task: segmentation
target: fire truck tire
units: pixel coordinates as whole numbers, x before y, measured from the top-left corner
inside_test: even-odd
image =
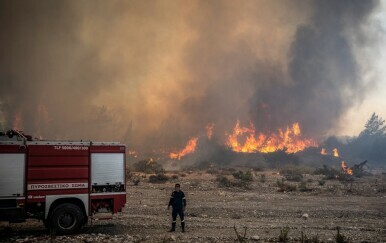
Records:
[[[43,223],[46,229],[50,229],[50,224],[49,220],[43,220]]]
[[[58,206],[54,209],[51,215],[50,220],[50,227],[56,234],[61,235],[73,234],[77,232],[81,227],[85,217],[81,209],[77,206],[71,203],[66,203]]]

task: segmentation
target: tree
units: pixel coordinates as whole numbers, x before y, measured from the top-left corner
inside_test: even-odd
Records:
[[[365,125],[365,129],[360,133],[360,136],[369,135],[369,136],[376,135],[386,135],[386,128],[385,121],[374,112],[371,117],[367,122]]]

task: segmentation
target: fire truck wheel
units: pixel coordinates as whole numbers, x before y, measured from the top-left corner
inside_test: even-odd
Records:
[[[69,203],[65,203],[55,208],[50,218],[50,225],[56,234],[63,235],[76,233],[81,227],[84,220],[84,216],[80,208],[73,204]]]

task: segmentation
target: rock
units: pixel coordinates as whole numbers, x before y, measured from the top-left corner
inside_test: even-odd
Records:
[[[170,238],[170,240],[175,241],[176,241],[176,237],[173,235],[171,235]]]
[[[259,241],[260,239],[261,238],[257,235],[255,235],[249,238],[253,241]]]
[[[303,219],[306,220],[310,217],[309,216],[307,213],[304,213],[302,216]]]

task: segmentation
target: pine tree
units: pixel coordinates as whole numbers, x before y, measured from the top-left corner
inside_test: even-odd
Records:
[[[365,129],[360,133],[360,136],[368,135],[372,136],[373,135],[386,135],[386,129],[385,120],[380,117],[374,112],[371,117],[366,123],[365,125]]]

